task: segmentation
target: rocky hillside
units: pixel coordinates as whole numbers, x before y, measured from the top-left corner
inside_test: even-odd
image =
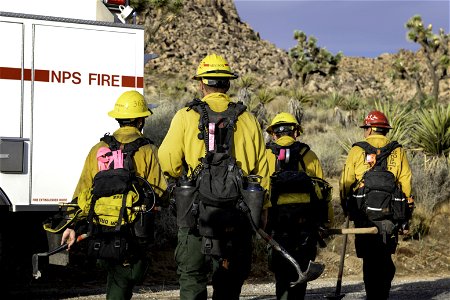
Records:
[[[151,78],[157,74],[180,76],[180,80],[188,80],[195,73],[197,65],[204,56],[213,52],[220,54],[228,59],[232,68],[241,75],[252,74],[258,78],[264,79],[265,84],[269,86],[288,86],[296,81],[291,72],[288,54],[268,41],[262,40],[257,32],[252,29],[250,25],[241,21],[233,0],[190,0],[185,2],[183,10],[172,22],[162,25],[148,45],[147,52],[157,53],[160,57],[147,64],[147,82],[151,84]],[[344,57],[339,66],[339,72],[332,78],[325,79],[317,76],[311,80],[305,89],[312,93],[326,93],[338,91],[344,94],[358,92],[365,97],[377,97],[389,95],[399,99],[410,99],[416,92],[413,85],[404,80],[393,81],[389,78],[388,73],[396,55],[384,54],[375,59],[367,58]],[[450,79],[441,84],[442,97],[450,100]],[[153,14],[152,18],[158,18],[157,14]]]
[[[198,64],[205,55],[214,52],[222,55],[228,59],[230,64],[239,74],[254,73],[264,74],[268,81],[275,81],[278,85],[290,78],[288,56],[284,51],[267,41],[261,40],[258,33],[253,30],[249,25],[241,21],[232,0],[191,0],[185,2],[184,8],[179,16],[169,24],[163,25],[154,37],[154,41],[150,45],[147,50],[157,53],[161,56],[149,64],[149,68],[153,69],[160,73],[166,73],[179,74],[187,78],[192,76],[195,72]]]

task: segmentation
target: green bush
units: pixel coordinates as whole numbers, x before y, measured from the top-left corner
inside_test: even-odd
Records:
[[[301,89],[293,88],[295,89],[289,90],[288,95],[290,98],[291,99],[295,100],[301,104],[303,105],[310,104],[313,102],[313,98],[311,94],[308,93]]]
[[[342,108],[345,110],[350,111],[354,111],[358,110],[358,109],[363,101],[364,101],[362,97],[356,93],[352,93],[352,94],[346,96],[342,102],[341,103]]]
[[[275,94],[270,90],[266,88],[263,88],[256,91],[255,96],[257,101],[263,104],[266,104],[270,102],[275,99]]]
[[[400,103],[389,99],[386,101],[375,101],[375,105],[376,109],[384,113],[388,119],[390,124],[393,129],[389,131],[388,137],[392,140],[398,141],[402,145],[407,147],[410,143],[409,129],[411,128],[411,124],[412,120],[411,113],[412,108],[411,105]]]
[[[422,109],[415,113],[412,120],[411,141],[413,146],[429,155],[441,156],[442,155],[447,156],[450,152],[450,105],[445,106],[440,105],[436,105],[429,109]]]
[[[237,80],[236,81],[236,86],[239,88],[249,88],[254,87],[257,83],[257,81],[255,77],[251,75],[246,74],[242,76]]]
[[[325,108],[333,109],[336,107],[341,107],[343,102],[345,101],[345,97],[338,92],[334,92],[330,94],[325,96],[324,95],[323,101],[324,102],[322,102]]]

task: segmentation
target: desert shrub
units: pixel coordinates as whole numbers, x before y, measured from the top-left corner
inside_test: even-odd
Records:
[[[358,109],[364,101],[362,97],[356,93],[352,93],[348,95],[347,95],[341,103],[340,106],[345,110],[350,111],[354,111],[358,110]]]
[[[443,157],[428,157],[422,153],[418,153],[410,161],[413,174],[413,180],[412,184],[413,188],[413,193],[415,197],[416,203],[421,205],[425,211],[431,214],[434,212],[436,207],[441,203],[450,200],[450,174],[447,159]]]
[[[320,108],[318,107],[313,107],[303,106],[304,108],[303,121],[305,126],[314,122],[317,122],[322,123],[323,126],[327,125],[331,122],[333,121],[332,118],[332,114],[333,114],[332,110]]]
[[[325,178],[329,178],[339,176],[342,170],[344,162],[342,158],[344,153],[342,148],[338,146],[338,138],[333,131],[331,131],[326,133],[313,135],[307,135],[301,140],[308,144],[318,157],[323,169]]]
[[[272,88],[273,93],[278,97],[279,96],[288,97],[291,90],[281,86],[276,86]]]
[[[288,107],[289,98],[288,98],[284,96],[278,96],[272,101],[271,102],[264,105],[267,110],[268,118],[271,121],[272,118],[277,114],[281,112],[287,112],[289,108]],[[265,129],[264,127],[263,130]]]
[[[235,85],[239,88],[249,88],[254,87],[257,85],[257,81],[255,77],[253,75],[249,74],[246,74],[240,77],[235,81]]]
[[[275,95],[274,92],[267,88],[261,88],[263,89],[258,89],[255,94],[255,96],[258,102],[265,104],[270,102],[275,99]]]
[[[322,98],[323,100],[319,102],[326,108],[333,109],[333,108],[342,106],[343,101],[344,103],[345,97],[338,92],[333,92],[330,94],[326,95]]]
[[[146,98],[150,100],[149,102],[154,102],[158,103],[164,101],[182,101],[186,102],[187,99],[191,99],[196,95],[192,91],[192,82],[185,81],[172,78],[165,78],[156,78],[149,83],[148,84],[149,87],[146,89],[145,94]]]
[[[342,150],[345,157],[347,156],[353,144],[364,139],[363,136],[363,131],[359,127],[355,126],[350,128],[345,128],[338,130],[335,132],[336,136],[336,140]]]
[[[420,237],[427,234],[432,220],[437,212],[437,208],[443,203],[449,201],[450,197],[450,174],[447,159],[443,157],[428,157],[422,153],[417,153],[410,161],[413,174],[413,178],[412,185],[416,206],[411,223],[411,233],[413,237]]]
[[[423,109],[414,113],[414,121],[411,133],[411,143],[417,148],[423,150],[426,154],[433,155],[443,155],[447,156],[450,152],[450,105],[444,106],[440,105],[436,105],[429,109]]]
[[[411,112],[412,108],[411,105],[406,105],[398,102],[394,102],[391,98],[386,101],[375,101],[375,105],[376,109],[384,113],[388,119],[390,124],[393,129],[389,132],[388,136],[391,140],[395,140],[406,147],[410,142],[409,131],[411,127],[411,120],[412,122]]]
[[[418,204],[415,209],[411,220],[410,221],[410,229],[408,235],[408,237],[410,237],[414,239],[420,239],[427,235],[428,235],[432,221],[432,215],[429,214],[426,209],[422,205]]]
[[[157,107],[152,110],[154,114],[147,118],[146,123],[144,129],[144,135],[152,140],[155,144],[155,145],[159,146],[164,138],[170,126],[171,121],[177,110],[183,107],[185,103],[178,101],[162,101]]]
[[[304,106],[304,105],[311,104],[313,101],[314,100],[311,94],[308,93],[301,89],[295,88],[288,91],[288,95],[290,98],[291,99],[298,101],[300,104]]]

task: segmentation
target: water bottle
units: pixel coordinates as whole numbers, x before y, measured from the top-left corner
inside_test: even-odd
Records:
[[[177,220],[177,225],[181,228],[194,228],[196,224],[196,217],[198,209],[196,206],[199,206],[193,201],[195,200],[197,191],[195,181],[191,180],[186,176],[182,176],[179,180],[176,187],[174,188],[174,192]]]
[[[259,227],[261,217],[261,213],[264,199],[265,192],[264,188],[260,185],[259,180],[263,177],[256,175],[249,175],[246,179],[246,183],[242,192],[243,196],[243,199],[250,211],[252,219],[255,225]]]

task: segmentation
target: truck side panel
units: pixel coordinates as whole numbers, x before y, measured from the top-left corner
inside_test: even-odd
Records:
[[[3,79],[0,71],[0,85],[1,117],[0,136],[3,144],[12,137],[20,137],[24,145],[24,171],[19,174],[0,172],[0,187],[12,203],[12,210],[46,210],[47,205],[70,201],[87,154],[91,147],[107,132],[112,133],[117,127],[116,121],[108,116],[107,112],[113,109],[115,100],[123,91],[133,89],[143,92],[143,30],[136,28],[99,26],[87,24],[28,19],[0,18],[2,37],[8,32],[7,40],[14,40],[14,49],[9,53],[0,55],[0,68],[14,68],[18,70],[12,79]]]
[[[23,50],[23,23],[7,22],[0,22],[0,32],[9,32],[10,35],[15,37],[12,39],[8,39],[7,44],[2,46],[2,55],[0,55],[0,90],[4,91],[0,100],[0,126],[2,136],[19,137],[22,135],[21,129],[22,117],[21,119],[22,109],[22,80],[10,80],[14,77],[21,74]]]
[[[0,28],[1,38],[8,45],[2,47],[0,58],[0,168],[2,172],[0,175],[0,184],[3,194],[0,204],[9,204],[11,199],[28,199],[30,191],[29,176],[27,168],[28,166],[29,141],[24,138],[23,131],[24,113],[23,108],[25,81],[24,79],[29,75],[24,73],[24,53],[25,25],[23,20],[17,19],[0,20]],[[3,171],[10,172],[12,161],[22,164],[22,172],[3,173]],[[20,146],[23,152],[19,155],[16,150],[16,146]],[[20,155],[23,157],[16,157]]]

